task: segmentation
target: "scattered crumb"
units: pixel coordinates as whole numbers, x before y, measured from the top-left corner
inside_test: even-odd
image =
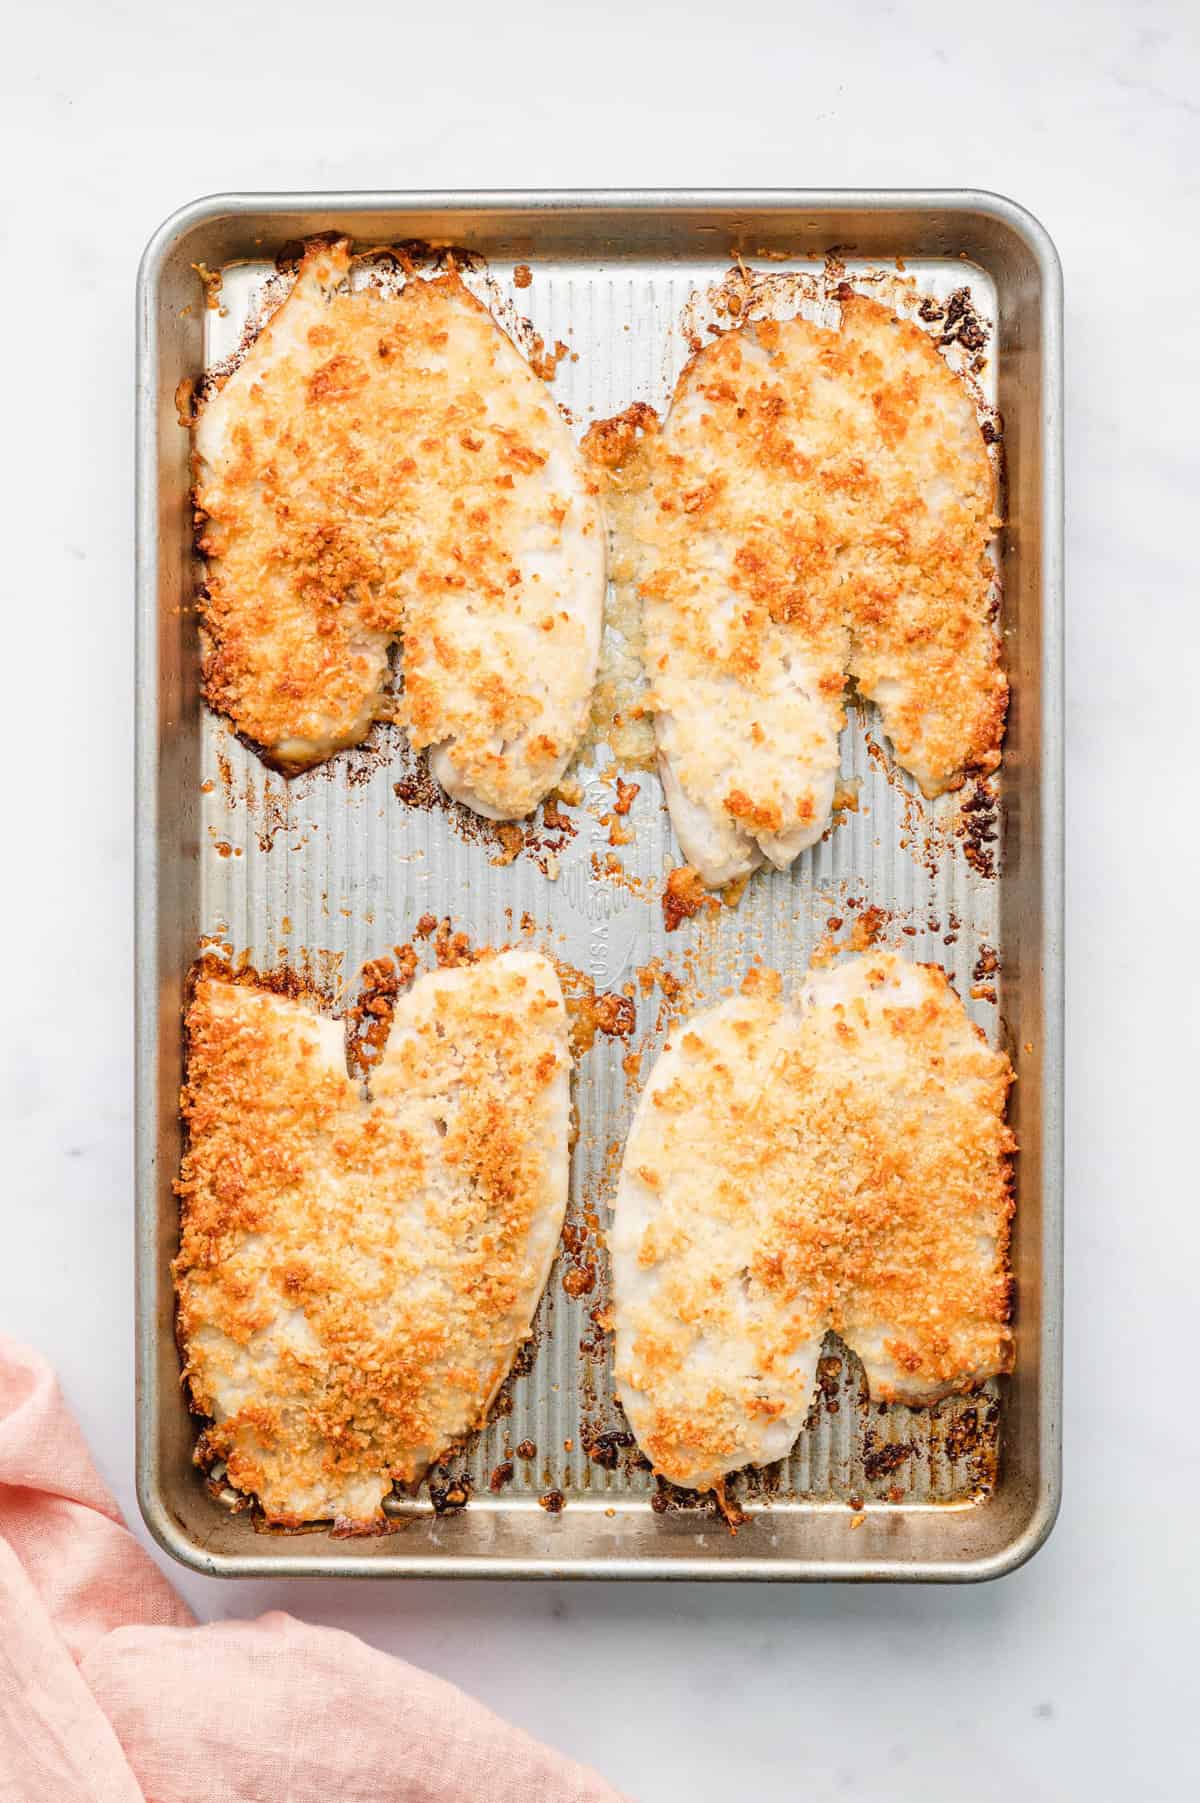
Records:
[[[534,373],[547,383],[552,382],[556,376],[558,363],[569,354],[569,346],[557,340],[552,351],[547,351],[544,342],[540,335],[534,334],[529,357],[530,366]]]
[[[976,982],[982,983],[995,974],[999,969],[1000,962],[997,952],[986,944],[982,944],[973,971],[973,976]]]
[[[628,1038],[634,1030],[636,1023],[635,1006],[629,997],[606,992],[595,999],[594,1008],[595,1023],[598,1030],[606,1036]]]
[[[592,852],[590,861],[592,874],[597,881],[607,881],[635,896],[643,899],[653,893],[654,886],[649,879],[641,878],[628,872],[614,850],[604,853]]]
[[[616,779],[616,799],[613,810],[615,814],[623,816],[628,815],[634,800],[640,791],[641,785],[635,782],[626,782],[618,775]]]
[[[513,863],[524,848],[524,835],[520,826],[510,822],[497,824],[496,833],[500,848],[496,855],[490,858],[489,862],[496,867],[505,867]]]
[[[594,980],[590,974],[558,958],[555,962],[562,988],[570,1025],[570,1049],[576,1061],[591,1050],[598,1033],[610,1038],[629,1039],[636,1026],[636,1009],[631,997],[613,992],[596,993]]]
[[[695,916],[706,906],[719,906],[705,886],[698,872],[688,865],[674,867],[669,873],[662,899],[665,930],[671,932],[677,929],[684,920]]]
[[[979,777],[964,795],[960,805],[960,825],[957,833],[965,858],[978,875],[984,878],[992,878],[996,875],[999,833],[999,802],[994,781]]]
[[[878,942],[890,918],[890,914],[881,908],[873,906],[863,910],[853,923],[849,943],[850,949],[854,951],[865,951]]]
[[[363,965],[358,1001],[347,1013],[347,1055],[349,1063],[364,1076],[383,1053],[392,1024],[396,999],[400,986],[400,977],[391,957],[381,957]],[[417,961],[409,948],[412,960],[407,970],[410,977]]]

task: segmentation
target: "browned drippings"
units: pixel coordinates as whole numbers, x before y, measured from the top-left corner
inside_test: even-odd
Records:
[[[603,1469],[611,1471],[616,1470],[622,1453],[635,1448],[636,1444],[633,1435],[627,1431],[612,1430],[596,1434],[584,1443],[588,1458]]]
[[[864,1459],[864,1472],[869,1481],[878,1482],[881,1478],[892,1475],[913,1456],[914,1448],[911,1442],[883,1442],[878,1440],[872,1429],[868,1427],[865,1436]]]
[[[471,1492],[470,1480],[465,1477],[447,1478],[443,1481],[430,1480],[429,1493],[434,1512],[441,1517],[460,1513],[467,1507]]]
[[[959,834],[965,858],[978,875],[985,878],[993,878],[996,874],[999,833],[999,803],[994,781],[981,777],[976,779],[960,803],[961,824]]]

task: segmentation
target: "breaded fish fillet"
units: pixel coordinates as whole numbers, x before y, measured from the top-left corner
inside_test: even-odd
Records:
[[[294,772],[362,739],[375,719],[399,713],[415,749],[428,749],[434,776],[452,796],[492,819],[527,815],[562,776],[586,725],[600,642],[605,580],[605,535],[594,483],[547,388],[455,275],[409,280],[397,297],[348,286],[349,245],[310,247],[293,288],[226,381],[202,402],[194,429],[195,487],[207,573],[203,615],[209,643],[205,669],[206,698],[283,770]],[[386,692],[389,645],[400,637],[404,686],[398,709]]]
[[[370,1102],[347,1076],[343,1029],[300,1002],[239,983],[201,979],[188,1015],[189,1056],[183,1106],[189,1140],[179,1185],[183,1234],[175,1266],[179,1339],[194,1407],[213,1418],[197,1456],[227,1460],[229,1483],[258,1498],[268,1522],[284,1526],[331,1518],[342,1528],[366,1529],[383,1521],[380,1505],[395,1479],[411,1484],[453,1442],[483,1419],[530,1325],[560,1237],[568,1184],[569,1053],[563,996],[552,964],[530,950],[513,950],[471,965],[423,975],[399,1001],[385,1052],[372,1072]]]
[[[961,782],[965,769],[996,767],[1008,700],[992,606],[988,544],[996,522],[993,474],[971,396],[922,330],[855,294],[843,301],[840,331],[801,320],[759,322],[728,332],[694,356],[681,375],[663,431],[649,446],[652,473],[634,527],[644,609],[646,660],[664,786],[680,847],[708,884],[718,887],[769,860],[782,869],[826,830],[835,790],[847,675],[879,706],[898,761],[930,796]]]
[[[823,1335],[834,1328],[862,1360],[873,1398],[924,1404],[1011,1368],[1009,1237],[1013,1138],[1004,1120],[1010,1061],[987,1046],[939,967],[874,953],[809,977],[792,1007],[781,1002],[777,975],[752,971],[739,995],[677,1027],[647,1084],[627,1141],[611,1233],[618,1394],[639,1444],[656,1469],[675,1483],[706,1490],[745,1464],[765,1464],[787,1455],[807,1415]]]

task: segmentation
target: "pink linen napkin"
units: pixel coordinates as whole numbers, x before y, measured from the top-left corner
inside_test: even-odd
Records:
[[[594,1774],[542,1746],[448,1684],[336,1630],[310,1626],[276,1611],[256,1621],[199,1625],[125,1527],[92,1462],[51,1370],[38,1355],[0,1336],[0,1801],[7,1803],[363,1803],[621,1803],[617,1793]]]

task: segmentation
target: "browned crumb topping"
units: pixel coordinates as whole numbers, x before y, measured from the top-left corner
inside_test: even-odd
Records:
[[[879,705],[898,760],[932,796],[998,764],[1007,703],[988,545],[998,526],[993,472],[972,397],[920,327],[844,286],[837,331],[800,318],[739,325],[699,351],[682,374],[664,427],[640,437],[641,420],[622,415],[596,429],[586,445],[594,461],[621,472],[635,450],[642,500],[626,512],[644,613],[645,661],[662,752],[688,800],[714,814],[714,833],[756,839],[769,856],[828,816],[847,677]]]
[[[208,562],[201,602],[207,637],[204,671],[206,698],[285,772],[300,769],[362,740],[374,720],[400,718],[415,750],[437,746],[453,766],[453,788],[509,819],[526,816],[558,779],[587,722],[596,654],[592,607],[603,591],[603,522],[591,477],[554,403],[495,322],[454,273],[408,281],[397,296],[348,285],[350,245],[341,242],[309,246],[292,289],[224,383],[211,387],[197,413],[194,436],[197,546]],[[404,693],[391,693],[388,653],[400,641]],[[539,371],[552,372],[560,347],[534,357]]]
[[[1004,1119],[1012,1066],[970,1021],[942,970],[876,951],[813,980],[811,1004],[795,1012],[783,1006],[776,973],[752,970],[740,996],[680,1025],[652,1076],[627,1141],[613,1229],[617,1382],[629,1424],[656,1470],[677,1483],[709,1489],[722,1474],[753,1461],[773,1423],[801,1425],[815,1380],[833,1411],[840,1368],[817,1356],[830,1327],[860,1354],[873,1398],[928,1403],[1012,1368],[1010,1240],[1014,1138]]]
[[[254,984],[200,977],[188,1013],[188,1062],[182,1109],[189,1139],[180,1178],[181,1242],[174,1268],[184,1372],[196,1410],[212,1417],[197,1456],[226,1461],[229,1484],[258,1498],[268,1522],[285,1527],[331,1517],[343,1527],[380,1526],[382,1501],[394,1480],[411,1483],[465,1431],[479,1423],[525,1335],[556,1245],[565,1199],[569,1068],[565,1012],[552,965],[526,949],[463,963],[457,952],[402,997],[388,960],[371,968],[351,1040],[370,1073],[371,1101],[348,1076],[342,1024],[322,1018],[308,1003]],[[394,1017],[385,1047],[379,1041],[390,1010]]]

